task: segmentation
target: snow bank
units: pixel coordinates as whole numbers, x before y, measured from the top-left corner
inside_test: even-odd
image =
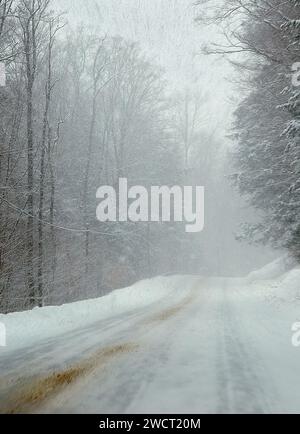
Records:
[[[296,268],[284,274],[279,282],[278,288],[281,293],[284,294],[285,298],[289,299],[290,300],[300,300],[300,268]]]
[[[115,291],[104,297],[65,305],[57,307],[51,307],[37,308],[31,311],[16,313],[5,315],[0,315],[0,323],[5,325],[7,333],[7,350],[11,351],[17,348],[22,348],[46,339],[66,333],[76,329],[88,326],[100,320],[127,312],[160,301],[172,293],[173,296],[182,289],[183,277],[175,276],[171,277],[160,277],[139,282],[131,287]]]
[[[251,291],[255,292],[255,294],[263,297],[270,301],[278,303],[289,303],[297,301],[300,302],[300,268],[298,263],[292,258],[288,256],[285,256],[278,259],[259,270],[250,273],[247,277],[246,282],[251,285]],[[297,304],[297,308],[299,308],[298,303]]]
[[[248,275],[247,279],[249,282],[259,280],[266,280],[275,279],[281,276],[288,271],[294,268],[296,264],[295,260],[288,255],[286,255],[276,260],[262,268],[253,272]]]

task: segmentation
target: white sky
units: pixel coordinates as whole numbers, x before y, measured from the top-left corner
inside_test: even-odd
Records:
[[[171,87],[178,89],[190,86],[197,88],[206,93],[210,99],[206,109],[206,116],[210,119],[208,127],[217,130],[222,137],[225,129],[230,124],[232,108],[228,101],[231,91],[231,87],[226,79],[229,69],[227,62],[219,57],[203,56],[200,52],[201,45],[215,36],[209,28],[202,29],[194,23],[194,15],[193,0],[63,0],[63,6],[61,0],[56,0],[59,8],[67,12],[67,19],[70,25],[81,23],[86,24],[89,28],[94,27],[102,34],[117,35],[138,42],[143,50],[151,57],[152,61],[165,69]]]

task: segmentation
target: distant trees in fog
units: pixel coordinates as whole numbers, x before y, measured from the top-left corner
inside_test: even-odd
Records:
[[[300,2],[296,0],[283,1],[277,0],[233,0],[216,3],[209,0],[201,0],[197,2],[201,14],[198,19],[201,23],[216,25],[222,29],[224,43],[204,47],[205,51],[212,54],[230,55],[232,63],[238,67],[240,80],[239,87],[242,97],[235,113],[233,136],[236,146],[233,154],[236,170],[234,179],[240,191],[254,207],[263,211],[263,217],[259,225],[245,225],[245,235],[252,240],[272,243],[276,246],[288,248],[300,260],[300,88],[293,78],[295,71],[295,63],[300,62]]]

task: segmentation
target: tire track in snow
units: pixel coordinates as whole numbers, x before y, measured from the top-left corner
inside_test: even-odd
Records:
[[[5,403],[0,408],[0,414],[27,413],[37,411],[42,404],[46,401],[62,392],[69,386],[77,382],[82,378],[87,377],[97,369],[102,367],[114,357],[132,352],[138,348],[139,344],[130,343],[126,343],[108,347],[102,349],[95,354],[84,360],[71,364],[63,369],[50,372],[48,375],[37,375],[18,379],[5,394]],[[192,301],[195,295],[195,286],[193,286],[190,294],[174,306],[164,310],[141,321],[136,324],[138,327],[148,325],[155,322],[165,321],[177,314]],[[139,317],[140,313],[132,315]]]
[[[126,413],[133,403],[153,381],[162,365],[169,364],[169,349],[177,333],[177,326],[176,317],[194,300],[199,283],[197,278],[197,285],[193,284],[189,290],[187,295],[172,307],[162,309],[154,314],[149,314],[135,325],[130,334],[131,342],[138,342],[139,350],[136,355],[130,355],[122,360],[115,359],[115,363],[108,365],[106,371],[95,371],[83,381],[77,384],[71,389],[66,389],[64,393],[59,396],[59,401],[51,400],[42,410],[51,413],[60,413],[62,408],[64,412],[73,414],[78,413],[111,413],[113,408],[113,413]],[[164,336],[163,340],[157,341],[156,335]],[[82,396],[87,397],[82,402]]]
[[[270,413],[270,402],[264,390],[255,366],[257,367],[259,358],[253,347],[248,347],[250,342],[247,337],[241,329],[241,323],[233,310],[234,302],[233,297],[229,301],[227,291],[232,290],[224,285],[222,290],[223,294],[223,298],[220,302],[220,318],[219,325],[220,329],[218,369],[219,399],[218,413],[242,413],[259,414]]]
[[[35,410],[47,400],[62,391],[68,386],[74,383],[81,378],[92,373],[95,369],[105,365],[113,358],[137,350],[138,346],[136,344],[128,343],[105,348],[95,354],[91,357],[83,361],[72,366],[67,367],[63,370],[52,373],[45,377],[24,379],[14,387],[6,399],[5,404],[0,409],[0,414],[22,414],[31,412]]]

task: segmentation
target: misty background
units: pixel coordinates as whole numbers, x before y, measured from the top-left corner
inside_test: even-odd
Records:
[[[194,22],[199,12],[195,7],[195,3],[190,0],[172,0],[168,1],[158,0],[111,0],[67,0],[62,7],[59,1],[55,4],[62,12],[67,11],[68,24],[73,27],[86,23],[97,32],[107,35],[117,35],[130,41],[136,41],[152,62],[162,67],[166,76],[168,89],[172,92],[184,92],[188,89],[203,96],[205,103],[201,106],[200,128],[204,135],[213,137],[218,142],[217,149],[212,149],[215,181],[215,187],[206,189],[206,220],[205,231],[200,237],[205,253],[201,260],[200,268],[212,274],[223,275],[242,275],[272,260],[276,253],[270,248],[241,243],[235,238],[240,231],[240,226],[247,220],[256,220],[257,212],[247,205],[244,198],[240,197],[228,177],[233,170],[230,164],[228,152],[233,144],[231,138],[227,138],[232,125],[232,115],[241,97],[234,82],[235,70],[224,56],[206,56],[201,51],[202,45],[214,42],[224,42],[224,38],[215,29]],[[199,138],[193,149],[209,148],[210,144]],[[211,181],[202,178],[204,187]],[[230,252],[229,256],[224,252]]]

